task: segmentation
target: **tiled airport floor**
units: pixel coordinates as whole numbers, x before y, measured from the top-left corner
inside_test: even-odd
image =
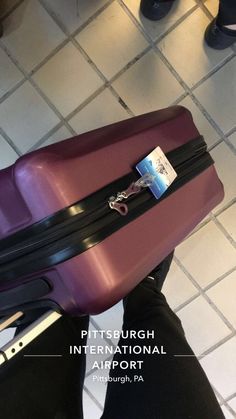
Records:
[[[10,165],[17,157],[29,151],[95,128],[136,115],[175,104],[184,105],[192,111],[196,124],[206,140],[225,188],[225,199],[202,224],[176,250],[174,262],[164,288],[164,292],[170,304],[182,320],[188,338],[210,380],[219,400],[226,418],[236,418],[236,180],[236,45],[223,51],[210,50],[203,42],[203,30],[217,11],[218,0],[178,0],[169,16],[158,23],[151,22],[139,15],[139,0],[78,0],[78,12],[76,0],[5,0],[5,10],[2,14],[4,34],[0,41],[0,169]],[[100,418],[106,390],[105,384],[93,382],[91,371],[92,360],[88,359],[84,393],[85,419]],[[91,319],[91,329],[120,329],[122,324],[122,303],[108,311]],[[8,338],[5,334],[0,334],[1,342]],[[100,338],[99,343],[105,345],[105,341]]]

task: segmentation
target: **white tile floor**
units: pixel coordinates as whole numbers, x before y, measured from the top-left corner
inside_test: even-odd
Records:
[[[35,148],[41,147],[106,124],[176,103],[180,103],[191,110],[198,128],[205,137],[225,187],[225,200],[213,212],[206,223],[177,248],[175,260],[164,288],[169,303],[182,319],[188,339],[196,352],[217,394],[226,418],[236,418],[236,317],[235,313],[236,279],[236,117],[236,47],[220,52],[213,51],[204,45],[202,36],[205,27],[217,10],[218,1],[179,0],[168,17],[158,23],[151,22],[139,15],[139,0],[79,0],[79,9],[77,13],[76,0],[7,0],[3,12],[4,36],[0,40],[0,169],[8,166],[20,155]],[[90,372],[91,362],[89,359],[84,395],[85,419],[100,418],[106,388],[103,383],[93,383]],[[105,313],[93,317],[91,327],[103,329],[120,329],[122,324],[122,303]],[[0,335],[1,343],[7,338],[6,333]]]

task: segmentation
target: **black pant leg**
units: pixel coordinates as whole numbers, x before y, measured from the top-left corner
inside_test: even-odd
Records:
[[[111,371],[110,377],[115,380],[119,377],[128,376],[129,381],[122,384],[118,382],[109,382],[107,392],[104,411],[101,419],[208,419],[220,419],[224,418],[213,391],[203,370],[187,342],[179,319],[171,310],[162,294],[156,290],[154,285],[145,281],[138,286],[129,296],[125,306],[123,331],[132,330],[155,331],[155,339],[135,340],[121,339],[119,343],[120,348],[124,345],[157,346],[167,352],[166,356],[157,354],[149,355],[124,355],[116,354],[113,359],[119,362],[122,361],[143,360],[142,370],[123,370],[118,367]],[[139,375],[143,377],[144,382],[134,382],[134,375]],[[186,357],[174,355],[191,355]]]
[[[234,0],[220,0],[219,7],[219,11],[217,21],[222,25],[227,25],[236,24],[236,1]]]
[[[81,330],[88,330],[89,317],[85,317],[73,319],[65,316],[60,319],[25,348],[22,352],[18,354],[7,363],[0,366],[0,411],[1,418],[10,419],[83,419],[82,404],[82,394],[85,370],[85,355],[75,356],[69,355],[69,345],[86,345],[86,339],[81,339]],[[23,357],[28,354],[61,355],[63,357]]]

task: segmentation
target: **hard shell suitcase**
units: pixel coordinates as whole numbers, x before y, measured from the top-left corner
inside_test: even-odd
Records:
[[[17,310],[27,312],[45,307],[72,315],[95,314],[106,310],[122,298],[138,283],[191,232],[194,228],[223,198],[223,187],[217,176],[212,159],[207,150],[206,144],[195,126],[190,112],[182,107],[176,106],[133,118],[89,132],[30,153],[18,159],[14,165],[0,172],[0,316],[10,315]],[[132,189],[140,176],[134,166],[157,146],[161,147],[179,175],[164,195],[158,201],[147,188],[139,187],[137,192]],[[120,191],[125,192],[121,201],[114,199]]]

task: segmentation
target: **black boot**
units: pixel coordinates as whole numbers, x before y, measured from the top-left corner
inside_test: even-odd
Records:
[[[154,21],[159,20],[165,17],[169,12],[175,0],[141,0],[140,7],[141,13],[147,18]]]
[[[221,25],[217,20],[217,18],[215,18],[208,26],[206,29],[205,34],[205,40],[208,46],[209,46],[214,49],[221,50],[222,50],[229,47],[235,43],[236,41],[236,30],[232,30],[227,28],[226,27]]]

